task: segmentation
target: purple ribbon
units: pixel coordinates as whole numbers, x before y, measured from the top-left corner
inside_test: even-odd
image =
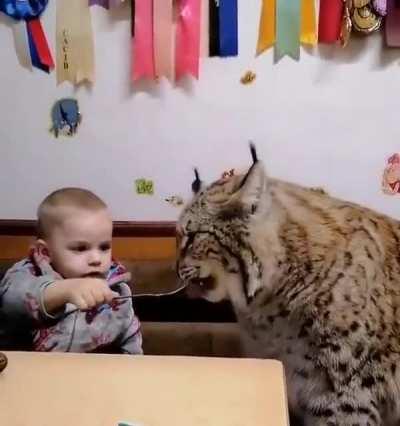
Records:
[[[373,6],[375,10],[378,14],[382,16],[386,16],[387,12],[387,0],[373,0]]]

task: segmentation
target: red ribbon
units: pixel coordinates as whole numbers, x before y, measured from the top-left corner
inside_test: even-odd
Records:
[[[39,19],[28,20],[27,23],[28,27],[33,39],[41,64],[53,69],[55,65],[53,60],[49,46],[41,23]]]
[[[340,36],[341,23],[342,19],[343,11],[343,0],[320,0],[319,21],[319,26],[318,41],[321,43],[334,43],[339,40]]]

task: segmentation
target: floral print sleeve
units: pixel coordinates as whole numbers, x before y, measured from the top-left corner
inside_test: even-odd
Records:
[[[34,263],[28,258],[15,264],[6,274],[0,283],[0,290],[1,308],[4,314],[9,317],[28,318],[38,323],[44,323],[49,320],[53,320],[63,313],[61,311],[57,316],[49,315],[46,311],[43,304],[43,293],[46,287],[52,284],[58,277],[54,274],[49,273],[45,274],[39,274]]]

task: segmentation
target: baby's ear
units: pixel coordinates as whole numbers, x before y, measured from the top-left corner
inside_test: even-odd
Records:
[[[41,239],[37,239],[34,244],[34,251],[36,256],[39,256],[40,259],[50,261],[50,255],[49,251],[48,246],[45,240]]]

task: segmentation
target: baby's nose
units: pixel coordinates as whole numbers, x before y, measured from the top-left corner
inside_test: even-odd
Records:
[[[94,252],[90,254],[89,263],[90,266],[97,266],[101,264],[101,257],[99,253],[95,252]]]

